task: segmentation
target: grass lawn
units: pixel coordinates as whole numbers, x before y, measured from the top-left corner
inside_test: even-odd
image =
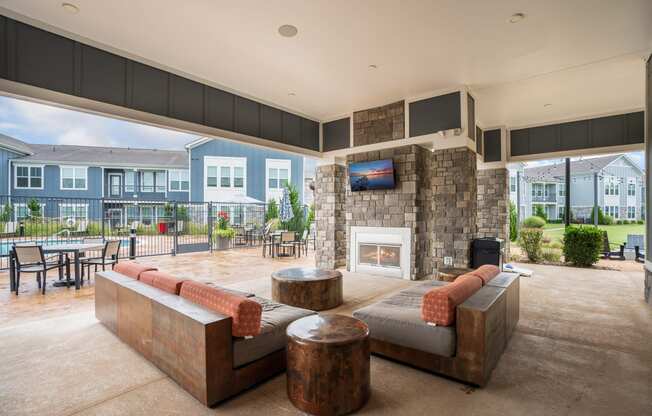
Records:
[[[625,243],[627,239],[627,234],[636,234],[645,235],[645,224],[624,224],[622,225],[598,225],[599,228],[607,231],[608,233],[610,243]],[[556,241],[561,242],[564,232],[564,224],[546,224],[544,227],[544,236],[550,238],[551,242],[555,242]],[[585,226],[592,226],[590,225],[582,225]]]

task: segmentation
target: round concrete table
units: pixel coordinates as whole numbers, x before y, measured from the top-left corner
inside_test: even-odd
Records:
[[[294,406],[303,411],[316,415],[344,415],[355,411],[363,407],[370,397],[370,354],[369,331],[367,325],[358,319],[341,315],[312,315],[293,322],[287,327],[287,395]]]
[[[338,271],[313,268],[286,268],[273,273],[271,277],[272,281],[272,298],[277,302],[289,305],[317,311],[331,309],[341,305],[343,301],[342,274]]]

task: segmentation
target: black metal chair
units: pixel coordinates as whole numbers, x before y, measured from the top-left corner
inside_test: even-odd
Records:
[[[304,229],[304,231],[300,239],[295,242],[296,245],[298,250],[299,256],[300,257],[302,250],[306,255],[308,254],[309,238],[309,231],[308,229]]]
[[[296,238],[296,233],[293,231],[285,231],[281,233],[280,238],[275,242],[275,249],[278,256],[281,250],[283,250],[284,255],[287,255],[286,249],[292,249],[293,254],[296,258],[297,255],[296,244],[297,243]]]
[[[120,240],[112,240],[106,242],[104,248],[103,248],[101,257],[96,257],[84,258],[80,260],[81,266],[81,280],[83,284],[84,272],[84,267],[87,266],[88,270],[88,279],[90,282],[91,266],[95,266],[95,272],[98,272],[98,266],[102,266],[102,271],[106,270],[106,265],[111,265],[112,270],[116,263],[118,263],[119,253],[121,242]]]
[[[19,292],[20,279],[21,273],[35,273],[39,289],[45,294],[46,286],[47,271],[54,269],[59,269],[59,277],[62,277],[66,264],[63,260],[63,256],[50,257],[46,258],[43,252],[42,246],[38,245],[15,245],[12,249],[14,253],[16,263],[15,276],[15,292],[17,296]],[[56,261],[52,261],[51,258],[56,258]]]
[[[266,257],[266,252],[269,251],[270,257],[274,257],[274,246],[275,242],[274,240],[274,236],[271,232],[271,225],[267,224],[262,234],[261,242],[263,249],[263,257]]]
[[[625,260],[624,249],[625,251],[625,244],[620,244],[610,243],[609,240],[607,231],[603,231],[603,259],[610,259]],[[617,246],[620,248],[616,251],[612,251],[611,248],[613,246]]]

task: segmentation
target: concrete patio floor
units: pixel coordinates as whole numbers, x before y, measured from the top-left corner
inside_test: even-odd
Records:
[[[372,357],[372,398],[358,414],[407,415],[649,415],[652,407],[652,311],[642,300],[643,272],[637,268],[623,271],[589,270],[552,266],[526,265],[536,273],[521,280],[521,319],[507,350],[501,358],[487,387],[479,389],[377,357]],[[45,296],[36,293],[36,284],[31,276],[24,279],[19,297],[9,294],[6,272],[0,278],[0,415],[134,415],[165,414],[202,415],[218,414],[231,415],[288,415],[301,414],[288,401],[285,390],[285,375],[280,375],[212,409],[203,406],[147,361],[120,341],[95,320],[93,312],[93,283],[79,290],[49,287]],[[296,264],[313,265],[312,256],[296,259],[262,259],[259,250],[240,250],[209,254],[204,253],[139,259],[177,275],[250,291],[270,297],[269,275],[274,270]],[[344,305],[330,312],[349,314],[353,310],[414,283],[400,280],[344,272]]]

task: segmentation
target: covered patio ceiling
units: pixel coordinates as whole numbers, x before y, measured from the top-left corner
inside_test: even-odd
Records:
[[[496,2],[416,1],[398,2],[381,0],[312,2],[251,0],[246,2],[153,0],[97,2],[82,0],[71,1],[78,9],[72,14],[57,1],[9,0],[2,2],[6,15],[178,74],[322,121],[353,112],[457,85],[467,85],[479,95],[479,120],[486,125],[534,124],[587,115],[643,108],[643,58],[652,48],[652,3],[645,0],[631,0],[620,2],[569,1],[506,1]],[[299,34],[289,39],[277,33],[284,23],[296,26]],[[515,13],[524,13],[525,19],[511,18]]]

